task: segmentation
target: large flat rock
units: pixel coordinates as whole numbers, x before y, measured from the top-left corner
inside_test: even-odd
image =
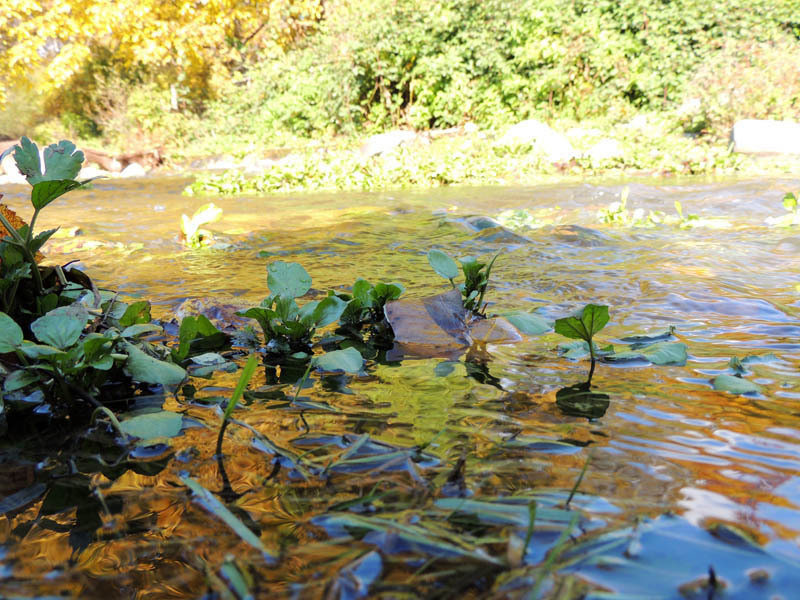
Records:
[[[741,153],[760,154],[800,154],[800,123],[788,121],[760,120],[749,119],[736,122],[732,128],[731,139],[734,145],[734,151]]]

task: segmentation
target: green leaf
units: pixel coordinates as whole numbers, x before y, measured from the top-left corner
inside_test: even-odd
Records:
[[[252,353],[248,356],[248,360],[243,369],[236,386],[227,406],[223,417],[223,421],[227,421],[244,393],[246,387],[253,375],[257,366],[257,361],[256,354]]]
[[[122,316],[118,319],[121,327],[128,327],[135,324],[149,323],[151,321],[150,304],[148,301],[137,301],[127,306]]]
[[[362,278],[358,278],[355,282],[352,289],[352,297],[360,302],[362,306],[369,306],[370,302],[370,292],[374,287],[366,280]]]
[[[127,338],[132,338],[149,333],[154,333],[163,331],[162,327],[153,323],[139,323],[127,327],[122,331],[120,335]]]
[[[606,360],[613,361],[640,360],[646,360],[655,365],[669,365],[684,366],[688,357],[686,344],[679,342],[670,343],[664,342],[659,342],[646,347],[633,350],[624,350],[613,354],[606,357]]]
[[[111,339],[99,334],[90,334],[83,342],[84,361],[87,365],[96,366],[95,363],[104,366],[108,363],[107,359],[112,351],[115,340]]]
[[[522,333],[528,335],[540,335],[552,329],[551,323],[545,319],[539,316],[529,312],[519,311],[515,311],[501,315],[505,318]]]
[[[363,366],[364,360],[361,354],[354,348],[350,347],[345,349],[329,352],[323,355],[317,356],[312,359],[312,365],[317,368],[323,371],[343,371],[351,373],[356,373],[360,372]]]
[[[50,238],[59,228],[54,228],[56,229],[47,230],[40,233],[33,238],[31,244],[30,248],[31,252],[35,254]]]
[[[794,193],[787,193],[784,197],[782,202],[784,207],[787,211],[794,212],[798,211],[798,200]]]
[[[661,342],[647,347],[641,350],[642,354],[654,365],[672,365],[681,366],[685,365],[688,357],[686,344],[680,342],[670,343],[665,343]]]
[[[348,304],[336,296],[329,296],[320,301],[314,310],[311,317],[313,325],[317,327],[323,327],[337,321]]]
[[[52,144],[45,148],[43,156],[45,171],[40,181],[72,180],[77,177],[84,159],[84,154],[76,148],[75,144],[66,140],[61,140],[56,144]],[[38,181],[29,179],[29,183],[35,185]]]
[[[34,185],[31,193],[31,202],[35,209],[41,209],[59,197],[70,191],[82,186],[83,184],[73,180],[46,180],[38,182]]]
[[[275,555],[269,552],[258,537],[221,502],[218,498],[192,478],[181,476],[180,479],[198,498],[203,506],[222,521],[229,527],[244,541],[259,551],[272,563],[278,558]]]
[[[5,392],[12,392],[23,388],[39,380],[38,374],[32,371],[24,370],[18,370],[11,373],[4,381],[3,388]]]
[[[36,359],[44,357],[55,357],[60,358],[65,357],[68,355],[61,350],[52,346],[36,344],[26,340],[21,344],[20,349],[26,357]]]
[[[181,415],[173,412],[165,411],[159,411],[139,415],[122,420],[120,424],[122,431],[129,435],[145,440],[163,437],[171,438],[177,436],[181,431],[183,424],[183,419]]]
[[[160,360],[150,356],[132,344],[126,342],[125,346],[128,357],[125,368],[134,380],[139,382],[166,385],[178,385],[186,379],[186,371],[180,366]]]
[[[589,342],[594,334],[602,330],[609,320],[608,307],[592,304],[588,304],[580,311],[573,316],[559,319],[555,321],[555,332],[572,339],[580,339]]]
[[[401,296],[404,291],[404,286],[398,283],[387,284],[383,283],[377,283],[370,292],[369,295],[374,302],[380,306],[384,306],[386,302],[396,300]]]
[[[446,279],[451,280],[458,276],[459,270],[458,266],[454,260],[444,252],[436,249],[432,249],[427,253],[428,262],[437,274]]]
[[[42,180],[41,159],[37,145],[28,138],[24,136],[20,139],[20,144],[14,147],[14,157],[17,168],[24,175],[32,186],[37,182]]]
[[[756,393],[760,392],[760,387],[746,379],[726,374],[720,374],[713,381],[713,386],[715,390],[722,391],[726,391],[735,394],[739,394]]]
[[[311,277],[300,264],[281,261],[276,261],[268,265],[268,286],[271,293],[287,298],[293,299],[304,295],[311,289]]]
[[[57,308],[36,320],[31,325],[31,330],[40,342],[51,345],[63,350],[72,346],[77,342],[87,322],[89,315],[85,308],[80,305],[69,305],[71,306]]]
[[[17,323],[6,313],[0,312],[0,354],[11,352],[19,347],[23,340],[23,332]]]

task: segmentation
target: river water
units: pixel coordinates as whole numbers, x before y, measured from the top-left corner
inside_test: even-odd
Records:
[[[5,491],[31,490],[33,500],[0,520],[0,594],[23,597],[63,593],[77,597],[198,598],[237,597],[234,572],[243,573],[255,597],[288,596],[354,598],[367,593],[382,597],[515,597],[497,576],[538,564],[554,540],[546,537],[520,561],[509,558],[513,544],[527,535],[509,523],[465,530],[434,510],[441,498],[528,498],[532,493],[568,493],[585,468],[575,506],[603,532],[671,517],[694,533],[666,550],[665,561],[694,556],[668,583],[653,574],[643,588],[590,564],[565,569],[615,594],[639,593],[646,597],[679,597],[678,586],[713,571],[729,584],[729,597],[795,597],[800,552],[800,230],[766,225],[766,219],[784,214],[780,198],[800,186],[799,180],[572,183],[522,188],[476,188],[197,199],[181,196],[185,179],[102,181],[90,190],[69,194],[43,212],[38,226],[80,227],[80,235],[55,239],[44,253],[59,264],[76,259],[98,284],[154,303],[154,316],[166,319],[187,299],[200,298],[244,306],[257,304],[267,295],[265,264],[276,259],[302,263],[319,291],[351,285],[356,278],[402,282],[409,298],[445,292],[448,286],[426,263],[428,249],[489,258],[499,251],[487,297],[490,313],[524,308],[553,321],[591,302],[610,306],[611,322],[597,337],[600,345],[675,328],[673,337],[689,347],[685,366],[653,366],[644,361],[599,363],[592,384],[610,399],[604,413],[593,418],[566,413],[556,402],[557,391],[585,379],[589,361],[570,361],[556,351],[563,338],[551,332],[508,345],[490,345],[461,355],[372,362],[361,376],[315,376],[301,394],[308,407],[301,413],[281,400],[293,390],[260,371],[250,386],[256,392],[238,416],[289,454],[329,470],[306,479],[244,428],[231,427],[225,442],[225,469],[235,496],[225,499],[281,560],[272,567],[188,492],[179,477],[189,475],[213,492],[222,485],[213,449],[221,413],[212,400],[231,393],[237,373],[193,381],[194,395],[165,396],[164,407],[182,414],[186,425],[157,469],[90,470],[74,463],[56,468],[45,451],[3,449],[4,480],[25,480]],[[443,550],[396,539],[379,527],[362,536],[324,520],[335,511],[402,522],[443,539],[462,533],[505,566],[470,567],[473,578]],[[621,227],[600,223],[596,212],[618,199],[625,184],[629,187],[628,207],[674,214],[675,201],[713,226],[681,229],[675,226]],[[205,250],[185,250],[178,239],[180,218],[211,199],[225,211],[213,226],[219,245]],[[778,565],[745,556],[741,565],[702,550],[704,533],[721,522],[755,543]],[[743,396],[714,390],[710,381],[729,370],[731,357],[759,356],[744,375],[761,389]],[[472,216],[495,217],[508,209],[525,209],[537,226],[512,230],[484,228]],[[26,189],[8,188],[5,201],[26,219]],[[375,447],[352,465],[346,459],[361,455],[353,440]],[[336,504],[370,496],[358,510]],[[395,462],[369,460],[394,452]]]

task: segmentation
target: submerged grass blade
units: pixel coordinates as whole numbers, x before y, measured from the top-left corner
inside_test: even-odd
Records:
[[[591,452],[587,457],[587,458],[577,479],[571,490],[569,495],[565,503],[564,508],[567,509],[581,483],[584,476],[586,472],[592,457]]]
[[[197,497],[206,509],[211,512],[229,527],[244,541],[261,552],[265,559],[270,564],[275,564],[278,559],[277,555],[269,551],[263,544],[258,536],[257,536],[248,528],[215,496],[208,490],[192,478],[181,475],[180,479]]]
[[[243,369],[236,387],[227,406],[223,417],[223,421],[227,421],[241,398],[247,385],[252,377],[257,365],[257,359],[255,354],[251,353]]]

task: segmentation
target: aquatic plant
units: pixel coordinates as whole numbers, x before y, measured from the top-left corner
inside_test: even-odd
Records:
[[[255,319],[259,324],[264,335],[267,352],[286,356],[299,353],[307,356],[310,352],[312,337],[316,329],[337,322],[346,308],[346,302],[335,295],[330,295],[322,300],[308,302],[301,307],[297,304],[296,299],[306,294],[311,289],[311,278],[304,268],[297,263],[276,261],[268,265],[268,286],[271,294],[261,302],[260,306],[251,308],[238,314]]]
[[[387,302],[397,300],[404,291],[404,286],[398,283],[378,283],[374,285],[362,278],[358,278],[353,285],[351,294],[339,293],[335,295],[348,303],[340,318],[340,324],[360,327],[365,324],[374,325],[384,321],[384,308]]]
[[[71,142],[64,140],[46,147],[40,156],[39,147],[24,136],[18,145],[13,146],[0,155],[0,160],[12,152],[17,167],[32,187],[30,200],[34,210],[28,225],[3,205],[0,211],[0,221],[6,233],[0,244],[0,303],[4,311],[16,317],[18,313],[19,295],[25,295],[24,310],[37,314],[42,314],[41,307],[36,307],[36,300],[66,287],[67,279],[62,268],[48,269],[39,267],[37,257],[39,250],[59,228],[53,229],[34,235],[35,224],[41,211],[54,200],[70,191],[82,187],[92,180],[78,182],[76,179],[84,159],[83,153]],[[19,286],[32,288],[28,290],[21,290]]]
[[[785,194],[782,200],[782,204],[788,214],[777,217],[772,217],[767,219],[768,224],[788,227],[800,225],[800,204],[798,196],[790,192]]]
[[[196,210],[191,218],[182,213],[181,227],[182,241],[187,247],[196,249],[208,246],[213,240],[213,234],[209,231],[201,227],[215,221],[220,220],[223,210],[212,203],[207,203]]]
[[[470,256],[459,259],[465,282],[456,286],[454,279],[458,276],[459,267],[449,255],[437,249],[432,249],[427,254],[428,262],[437,274],[449,280],[452,286],[462,292],[464,308],[479,316],[485,316],[486,305],[484,303],[484,298],[493,265],[498,257],[499,253],[494,256],[489,263],[483,263]]]
[[[149,302],[140,301],[129,304],[117,301],[115,296],[100,292],[85,274],[58,266],[44,267],[39,265],[39,250],[57,229],[34,234],[35,225],[41,211],[56,199],[90,182],[76,180],[85,156],[71,142],[64,140],[46,147],[40,156],[38,147],[26,137],[3,154],[12,153],[17,166],[32,187],[30,200],[34,210],[29,225],[0,204],[0,220],[6,233],[0,242],[0,341],[0,354],[5,354],[2,411],[8,407],[31,410],[43,404],[51,405],[56,415],[76,415],[80,405],[101,409],[103,402],[102,388],[124,385],[131,391],[140,384],[178,385],[186,378],[185,369],[167,360],[168,348],[144,341],[143,336],[161,331],[161,327],[151,323]]]
[[[590,384],[595,368],[597,350],[593,341],[593,336],[604,328],[609,320],[608,306],[589,304],[572,316],[558,319],[554,323],[555,332],[571,339],[581,340],[588,345],[591,361],[591,365],[586,384]]]

